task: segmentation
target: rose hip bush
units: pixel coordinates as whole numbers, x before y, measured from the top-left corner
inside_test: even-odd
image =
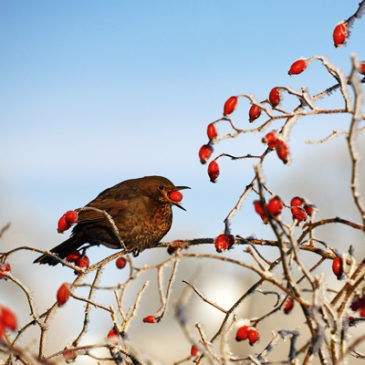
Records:
[[[40,311],[30,290],[15,276],[8,260],[20,252],[53,254],[33,247],[21,246],[0,255],[0,279],[21,288],[30,313],[26,321],[19,321],[16,312],[0,299],[0,360],[6,364],[53,364],[82,360],[88,363],[143,364],[155,362],[141,344],[134,343],[129,337],[129,327],[137,322],[144,328],[157,328],[164,322],[167,309],[174,313],[174,320],[185,339],[185,358],[175,358],[176,363],[226,364],[231,363],[254,364],[329,364],[354,363],[365,359],[361,346],[365,340],[364,330],[365,312],[365,258],[360,250],[347,243],[339,251],[331,243],[318,238],[318,231],[324,227],[338,227],[362,233],[363,247],[365,228],[365,206],[360,187],[360,151],[357,142],[365,128],[365,115],[363,110],[365,62],[352,53],[350,69],[345,72],[335,66],[326,56],[301,57],[288,61],[288,75],[304,78],[314,62],[318,62],[326,76],[330,75],[334,83],[312,95],[306,87],[296,90],[288,86],[267,85],[267,93],[260,98],[247,93],[231,96],[222,101],[223,109],[222,116],[208,124],[206,131],[208,141],[204,141],[198,153],[199,162],[206,164],[210,181],[219,184],[219,179],[225,176],[226,160],[252,160],[251,174],[243,184],[244,188],[224,220],[223,226],[211,237],[160,243],[157,247],[167,247],[168,255],[162,256],[158,264],[138,266],[126,248],[97,262],[86,256],[86,250],[75,251],[64,260],[58,259],[63,265],[63,269],[73,273],[75,279],[54,286],[52,294],[53,304],[45,310]],[[265,162],[269,156],[275,157],[274,163],[286,168],[299,162],[291,152],[297,150],[290,137],[293,126],[315,116],[335,117],[344,115],[347,121],[342,130],[331,130],[320,140],[311,142],[325,144],[335,138],[343,138],[350,163],[347,173],[351,202],[357,213],[357,219],[350,220],[343,216],[330,216],[317,220],[315,214],[323,208],[313,202],[302,192],[284,199],[285,191],[274,190],[266,180]],[[193,268],[190,277],[178,282],[176,274],[178,265],[191,259],[199,259],[200,266],[211,260],[217,265],[227,264],[238,270],[256,274],[255,282],[242,282],[242,289],[228,307],[223,308],[199,288]],[[81,302],[83,306],[78,315],[82,320],[83,326],[68,328],[72,340],[66,343],[60,341],[58,351],[48,352],[46,345],[55,316],[72,302]],[[232,222],[242,206],[248,207],[253,218],[273,233],[270,238],[243,237],[240,233],[232,231]],[[242,155],[236,156],[223,152],[217,154],[222,140],[237,138],[248,133],[261,143],[262,151],[255,155],[243,149]],[[351,40],[351,32],[356,32],[355,20],[359,19],[365,7],[364,0],[348,19],[340,21],[333,29],[333,42],[335,47],[345,47]],[[189,315],[193,309],[191,298],[201,301],[221,315],[213,331],[207,330],[204,323],[192,321]],[[148,305],[148,311],[140,314],[148,281],[142,279],[145,272],[156,274],[156,290],[160,303],[158,309]],[[108,330],[101,336],[86,337],[94,311],[104,312],[108,319]],[[127,275],[110,286],[98,285],[104,270],[108,265]],[[77,222],[79,212],[71,210],[61,216],[57,228],[61,234]],[[253,296],[257,309],[266,308],[259,314],[244,316],[240,310]],[[34,325],[40,334],[28,346],[20,345],[23,337]],[[331,98],[335,95],[340,96],[342,102],[335,108],[325,109],[319,101]],[[131,287],[139,278],[143,282],[133,297],[132,302],[124,300]],[[248,100],[247,120],[234,119],[238,110],[244,108]],[[115,298],[106,304],[97,294],[107,291]],[[206,254],[189,247],[208,244]],[[178,203],[183,198],[180,192],[173,192],[170,197]],[[288,97],[296,99],[296,106],[290,109],[286,103]],[[172,288],[179,285],[185,288],[174,298]],[[232,129],[226,134],[220,133],[222,123]],[[275,251],[274,258],[266,252],[267,246]],[[323,166],[337,161],[326,161],[320,156]],[[295,330],[288,325],[293,322],[299,323]],[[173,329],[169,328],[169,336],[174,338]],[[8,227],[4,227],[0,233],[1,237]],[[275,352],[278,345],[281,351]]]

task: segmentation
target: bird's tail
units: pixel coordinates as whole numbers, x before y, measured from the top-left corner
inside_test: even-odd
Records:
[[[59,258],[63,259],[67,257],[71,253],[77,249],[84,244],[84,243],[80,236],[76,233],[66,240],[60,244],[50,250],[50,252],[56,254]],[[46,264],[53,266],[58,265],[59,261],[52,257],[48,255],[44,254],[36,259],[33,263]]]

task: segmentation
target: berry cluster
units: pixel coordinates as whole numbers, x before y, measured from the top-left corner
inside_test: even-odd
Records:
[[[274,218],[278,217],[281,213],[283,208],[283,205],[282,201],[279,196],[275,196],[270,199],[267,205],[265,201],[257,200],[253,202],[256,213],[259,214],[262,220],[265,224],[268,223],[268,220],[270,216]]]
[[[66,212],[59,220],[58,223],[58,229],[57,229],[59,233],[62,233],[67,230],[74,224],[78,221],[78,215],[76,211],[71,210],[71,211]]]
[[[69,254],[66,258],[66,261],[73,263],[77,266],[81,268],[88,268],[90,263],[89,259],[85,254],[81,254],[77,251],[73,251],[73,252]]]
[[[241,341],[249,339],[249,344],[252,346],[259,340],[260,336],[259,332],[253,327],[251,327],[247,325],[242,325],[244,326],[239,327],[236,333],[236,341],[240,342]]]
[[[279,196],[275,196],[270,199],[268,203],[266,204],[265,200],[256,200],[253,202],[254,208],[257,214],[259,214],[263,222],[267,224],[270,217],[274,218],[278,217],[281,213],[284,205],[282,201]],[[292,199],[290,205],[293,220],[296,220],[298,223],[304,221],[313,214],[313,205],[306,203],[304,199],[297,196]]]
[[[265,135],[265,136],[262,140],[263,143],[267,144],[268,148],[273,149],[275,149],[276,152],[278,157],[286,164],[288,162],[289,154],[289,149],[286,143],[276,130],[273,130]]]

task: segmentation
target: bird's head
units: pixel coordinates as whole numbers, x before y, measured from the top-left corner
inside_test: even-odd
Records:
[[[184,186],[175,186],[171,181],[166,178],[159,176],[148,176],[143,178],[143,187],[146,191],[149,196],[151,196],[161,202],[166,203],[177,206],[181,209],[186,210],[180,203],[182,199],[182,195],[179,190],[190,189],[190,187]]]

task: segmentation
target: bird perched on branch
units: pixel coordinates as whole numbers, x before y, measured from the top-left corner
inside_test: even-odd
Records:
[[[172,209],[173,205],[185,210],[173,194],[180,190],[190,188],[185,186],[176,186],[167,178],[159,176],[147,176],[142,178],[127,180],[103,191],[92,201],[79,211],[77,223],[73,229],[71,237],[50,251],[62,259],[66,258],[69,254],[86,244],[93,246],[102,244],[111,248],[118,249],[127,248],[138,252],[156,245],[168,232],[172,223]],[[35,263],[55,265],[60,262],[48,255],[42,255],[36,259]]]

